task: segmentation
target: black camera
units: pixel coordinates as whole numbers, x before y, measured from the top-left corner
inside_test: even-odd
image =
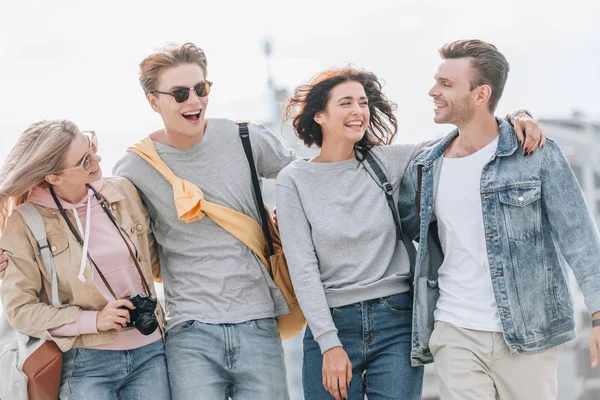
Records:
[[[156,316],[154,314],[157,304],[157,299],[142,293],[140,293],[134,296],[126,296],[125,299],[131,302],[135,308],[132,310],[124,306],[120,307],[120,308],[129,310],[130,320],[126,325],[126,327],[131,327],[133,326],[145,335],[149,335],[157,329],[158,323]]]

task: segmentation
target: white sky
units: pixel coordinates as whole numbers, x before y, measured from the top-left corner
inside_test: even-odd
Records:
[[[272,70],[277,84],[290,87],[305,82],[322,69],[351,63],[373,71],[386,81],[385,89],[389,97],[397,103],[401,141],[418,141],[446,132],[449,126],[437,126],[431,121],[432,105],[427,93],[433,82],[432,77],[440,61],[437,50],[442,44],[461,38],[479,38],[495,43],[511,62],[511,74],[497,113],[502,114],[516,108],[526,107],[539,117],[568,117],[575,108],[600,121],[600,2],[593,0],[572,0],[554,8],[546,1],[429,0],[303,1],[206,1],[108,0],[100,2],[66,0],[4,1],[0,8],[0,89],[0,162],[4,160],[19,134],[32,122],[40,119],[70,118],[83,129],[96,129],[99,135],[104,171],[109,172],[126,147],[160,126],[160,117],[149,109],[137,80],[138,63],[161,43],[192,41],[204,49],[209,61],[209,78],[215,82],[210,98],[208,116],[263,120],[268,116],[265,92],[266,64],[262,51],[262,40],[269,35],[273,40]]]

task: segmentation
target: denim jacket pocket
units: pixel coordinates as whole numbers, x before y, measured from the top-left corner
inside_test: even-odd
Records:
[[[541,187],[529,185],[520,187],[512,187],[505,190],[499,191],[498,196],[499,200],[502,205],[507,231],[510,238],[517,241],[527,241],[539,234],[541,229]]]

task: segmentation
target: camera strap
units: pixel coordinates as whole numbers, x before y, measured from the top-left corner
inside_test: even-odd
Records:
[[[144,277],[136,256],[130,246],[115,218],[106,204],[107,200],[100,195],[91,185],[86,185],[91,189],[102,208],[109,218],[119,233],[127,248],[139,274],[145,291],[147,295],[152,295],[149,286]],[[50,186],[50,192],[62,216],[66,222],[70,230],[79,243],[83,246],[83,240],[78,231],[73,225],[52,187]],[[117,300],[117,296],[108,282],[104,275],[91,256],[88,249],[87,257],[95,268],[103,282],[113,297]]]

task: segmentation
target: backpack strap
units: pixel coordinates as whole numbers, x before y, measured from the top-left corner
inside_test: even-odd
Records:
[[[65,306],[59,301],[58,290],[57,275],[52,253],[50,249],[50,244],[47,239],[44,222],[37,208],[32,203],[26,202],[17,207],[17,209],[21,214],[36,240],[49,276],[50,276],[51,282],[52,303],[54,307],[61,308]]]
[[[235,121],[239,128],[239,133],[246,157],[248,161],[251,173],[254,192],[258,210],[261,218],[261,226],[268,245],[270,255],[274,254],[273,240],[268,225],[268,221],[261,191],[258,177],[256,169],[249,136],[248,121]]]
[[[368,164],[368,168],[365,168],[376,183],[383,189],[389,206],[393,216],[396,227],[397,239],[402,241],[409,255],[411,276],[414,276],[414,268],[415,266],[417,253],[411,239],[402,232],[401,225],[396,203],[393,198],[393,187],[389,182],[380,164],[370,151],[366,151],[363,155]]]

